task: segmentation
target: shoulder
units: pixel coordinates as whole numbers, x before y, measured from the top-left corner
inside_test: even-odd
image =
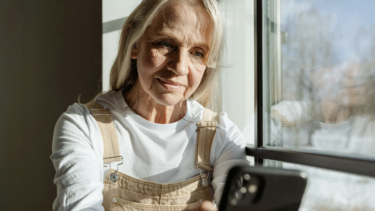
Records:
[[[117,91],[110,90],[112,91],[105,92],[97,96],[94,101],[98,102],[100,104],[106,109],[112,110],[116,110],[125,106],[127,106],[126,105],[123,99],[122,92],[121,90]]]
[[[92,144],[89,139],[90,131],[88,125],[88,120],[89,112],[87,108],[82,104],[75,103],[67,108],[67,110],[60,116],[55,125],[54,130],[52,144],[52,151],[54,157],[61,157],[66,153],[71,151],[77,148],[77,146],[91,146]]]
[[[54,137],[63,135],[64,133],[68,133],[74,129],[78,129],[82,131],[85,135],[88,135],[88,129],[87,124],[89,120],[90,116],[90,112],[89,111],[86,107],[85,105],[78,103],[74,103],[74,104],[69,106],[65,112],[60,116],[56,123],[54,131]]]
[[[100,131],[96,122],[96,121],[90,113],[89,109],[83,104],[75,103],[69,106],[65,112],[60,116],[55,125],[53,137],[53,151],[61,149],[78,145],[83,145],[90,146],[95,148],[100,137]],[[110,109],[115,107],[115,103],[112,102],[117,100],[113,95],[117,92],[108,92],[106,93],[100,94],[93,100],[103,106]]]
[[[365,114],[366,115],[362,115],[354,116],[353,119],[353,123],[352,127],[355,128],[361,128],[362,130],[366,130],[371,131],[372,135],[374,133],[375,125],[375,118],[374,116]]]
[[[88,132],[87,130],[91,128],[93,123],[95,123],[94,119],[90,113],[89,109],[83,104],[77,103],[73,103],[75,104],[69,106],[65,112],[61,115],[56,124],[56,127],[60,128],[69,125],[78,127],[84,131]],[[97,95],[94,101],[98,103],[102,106],[107,109],[114,110],[121,106],[124,106],[124,102],[122,105],[121,102],[122,96],[121,91],[115,92],[117,91],[111,91]]]
[[[215,112],[202,106],[202,119],[204,115],[203,112],[207,114],[212,115],[212,119],[214,119],[217,123],[217,128],[216,132],[215,139],[217,143],[221,143],[223,148],[224,147],[230,145],[234,143],[238,146],[244,147],[246,144],[243,134],[237,126],[229,117],[227,113],[223,111],[221,112]]]
[[[59,118],[56,125],[59,125],[59,123],[63,123],[67,121],[70,122],[77,122],[75,123],[85,122],[85,120],[90,113],[89,112],[85,105],[78,103],[74,103],[74,104],[69,106],[67,109]]]
[[[244,136],[235,123],[231,121],[226,112],[220,112],[216,113],[217,127],[216,132],[212,143],[211,150],[211,156],[212,160],[210,160],[211,164],[214,164],[216,170],[214,171],[218,172],[222,171],[223,173],[227,171],[224,170],[236,163],[238,164],[240,162],[245,161],[245,153],[246,141]],[[216,167],[221,166],[218,168]]]
[[[86,118],[91,115],[85,104],[78,103],[74,103],[73,105],[68,106],[67,110],[60,116],[59,120],[65,118],[78,119]],[[109,108],[113,108],[119,106],[119,95],[122,92],[110,91],[97,95],[94,101],[97,102],[104,107]]]
[[[217,114],[217,132],[219,136],[221,136],[223,143],[228,142],[233,142],[242,147],[246,145],[246,142],[243,134],[237,126],[228,116],[226,112],[221,112]]]
[[[292,126],[300,124],[301,122],[305,122],[311,120],[306,104],[302,102],[286,101],[284,101],[271,107],[271,117],[282,126]]]
[[[204,120],[204,115],[206,115],[205,119],[211,119],[211,118],[216,121],[217,121],[218,128],[222,130],[231,130],[236,129],[239,131],[235,123],[230,120],[226,112],[216,112],[204,107],[198,102],[194,100],[190,99],[187,101],[188,105],[189,118],[193,121],[195,120],[195,122]]]

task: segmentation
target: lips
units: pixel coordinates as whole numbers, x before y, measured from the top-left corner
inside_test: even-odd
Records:
[[[357,95],[364,94],[366,91],[366,84],[352,84],[350,85],[342,86],[340,90],[353,95]]]
[[[347,84],[342,84],[341,87],[341,89],[355,90],[356,89],[366,88],[367,84],[365,83],[345,83]]]
[[[176,91],[183,87],[184,87],[184,85],[178,82],[172,80],[157,78],[158,81],[166,90],[171,91]]]

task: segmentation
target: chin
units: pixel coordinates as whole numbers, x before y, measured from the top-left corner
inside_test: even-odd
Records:
[[[343,101],[342,100],[341,105],[346,107],[349,108],[353,108],[364,105],[365,103],[364,104],[364,99],[362,98],[357,97],[359,98],[354,98],[347,101]]]
[[[349,94],[345,93],[347,94],[340,96],[340,100],[339,98],[338,103],[342,106],[349,108],[351,108],[363,105],[364,104],[365,104],[366,97],[363,96],[367,96],[362,94],[363,95],[358,94],[358,95]]]
[[[166,95],[168,96],[158,96],[153,97],[155,101],[159,104],[166,106],[175,106],[175,105],[180,103],[182,98],[183,97],[179,98],[174,96],[170,96]]]

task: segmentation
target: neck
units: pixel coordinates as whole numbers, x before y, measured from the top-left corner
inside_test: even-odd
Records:
[[[124,99],[130,108],[137,114],[143,118],[149,121],[154,123],[165,124],[176,122],[183,118],[186,113],[186,102],[177,104],[172,106],[168,106],[157,103],[149,94],[145,92],[137,81],[128,93],[123,93]]]

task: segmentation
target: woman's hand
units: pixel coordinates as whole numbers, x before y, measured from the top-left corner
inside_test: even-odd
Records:
[[[196,211],[218,211],[218,210],[211,201],[205,201],[200,205],[201,206],[197,208]]]

